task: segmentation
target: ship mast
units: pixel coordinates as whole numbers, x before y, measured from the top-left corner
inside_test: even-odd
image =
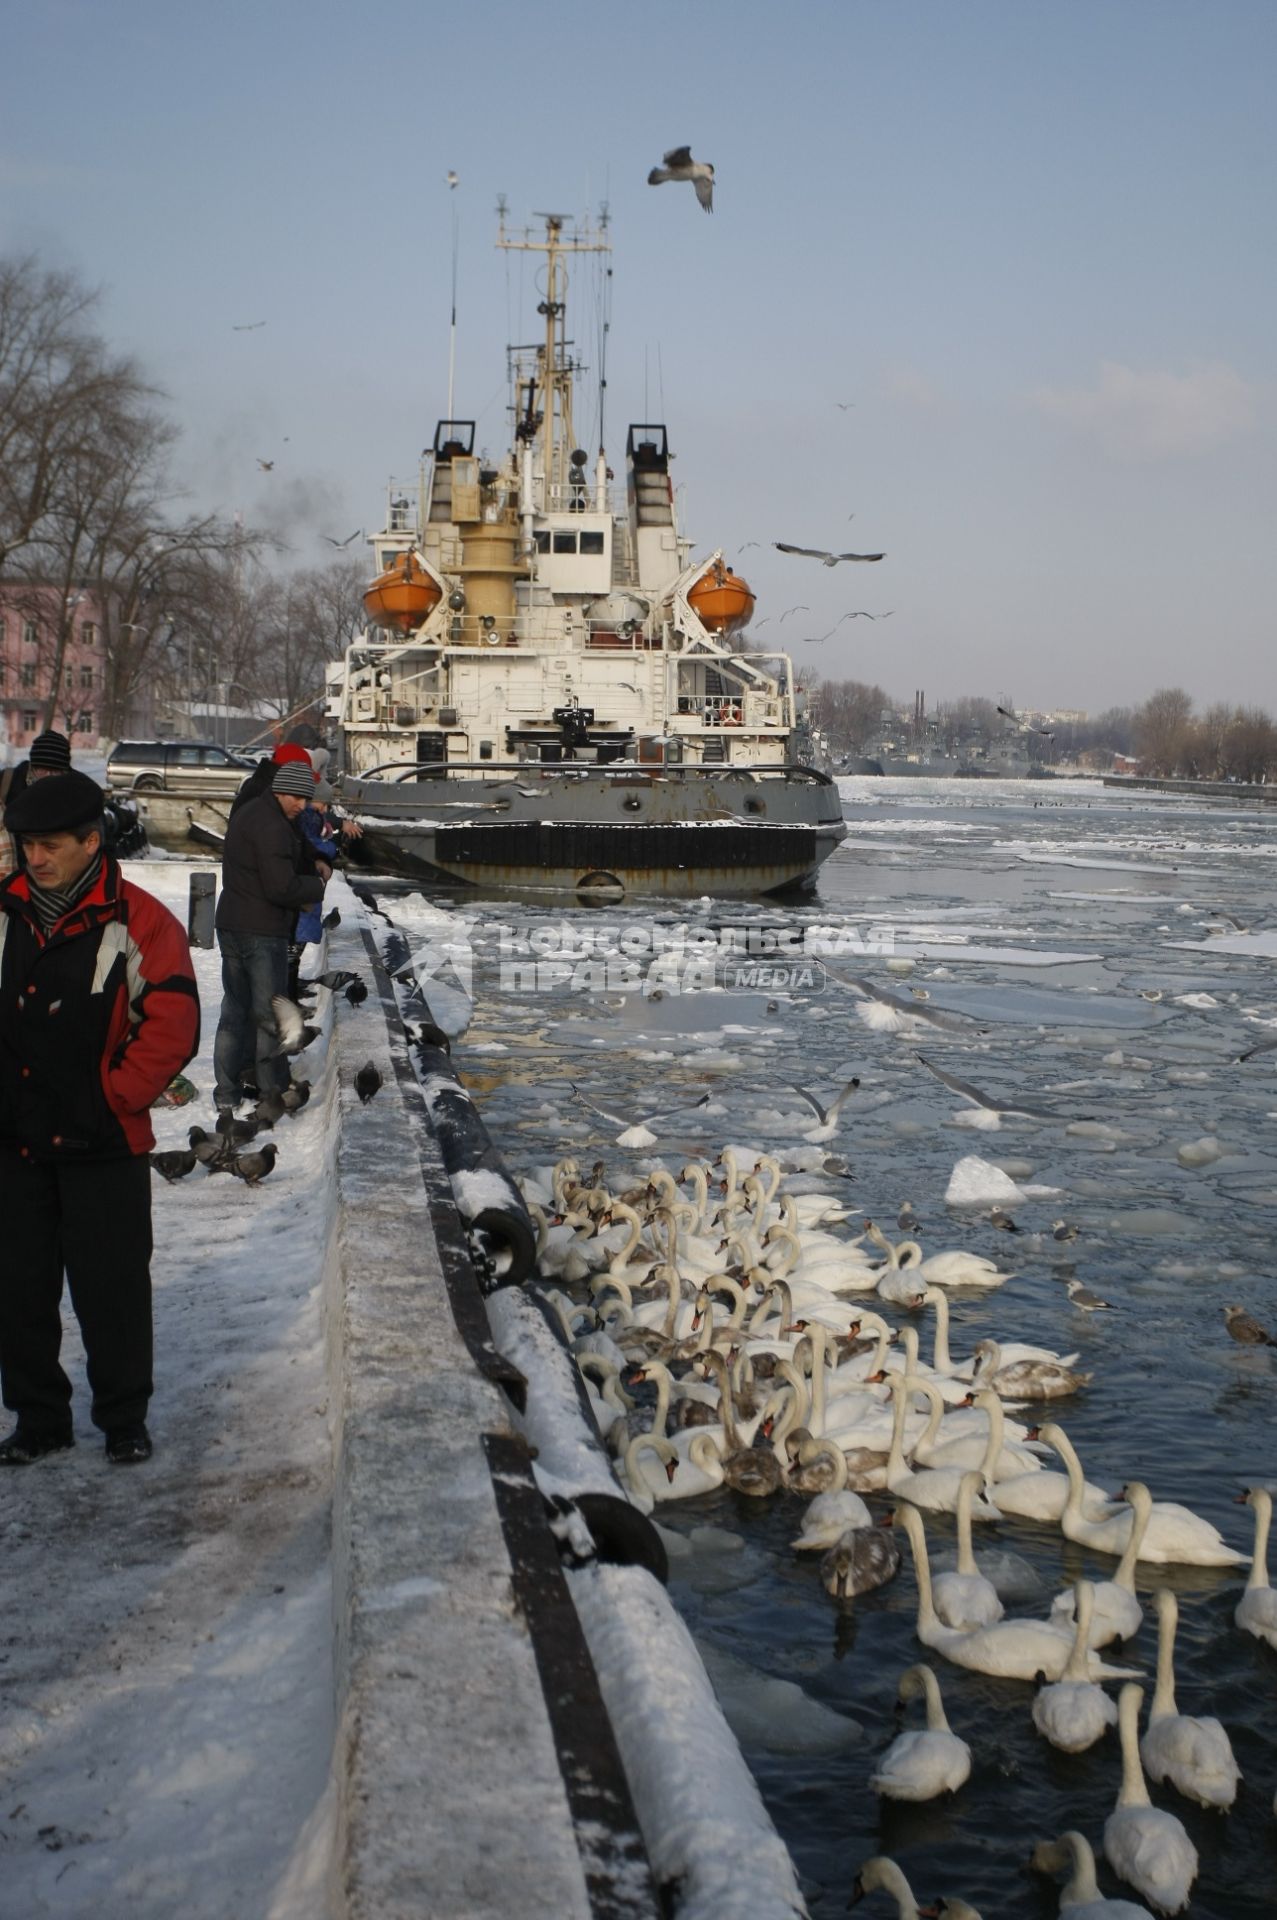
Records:
[[[540,252],[546,256],[546,292],[538,308],[545,320],[545,339],[537,354],[543,413],[541,428],[543,511],[568,495],[567,453],[574,446],[572,410],[573,364],[567,355],[566,300],[567,275],[562,255],[611,252],[603,225],[568,227],[568,216],[554,213],[538,213],[535,217],[545,222],[544,239],[525,228],[519,235],[506,230],[504,205],[500,204],[499,249]]]

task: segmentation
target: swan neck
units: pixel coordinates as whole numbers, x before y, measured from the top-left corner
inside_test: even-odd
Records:
[[[1138,1719],[1143,1689],[1128,1683],[1119,1697],[1119,1729],[1122,1758],[1122,1781],[1117,1803],[1118,1808],[1151,1805],[1141,1765],[1138,1748]]]
[[[1079,1457],[1062,1429],[1056,1428],[1055,1448],[1066,1468],[1069,1488],[1065,1511],[1069,1517],[1075,1519],[1081,1517],[1084,1491],[1084,1478]]]
[[[1132,1506],[1132,1521],[1126,1545],[1113,1578],[1113,1583],[1134,1595],[1134,1577],[1139,1554],[1150,1516],[1150,1502],[1141,1499],[1138,1504]]]
[[[964,1474],[959,1486],[956,1508],[957,1552],[957,1569],[960,1574],[968,1577],[977,1575],[979,1570],[974,1556],[972,1538],[972,1505],[975,1488],[975,1479],[969,1474]]]
[[[949,1306],[947,1297],[942,1289],[937,1288],[934,1302],[935,1324],[933,1351],[933,1365],[937,1373],[948,1374],[953,1371],[949,1345]]]
[[[1089,1677],[1089,1637],[1094,1605],[1094,1590],[1089,1582],[1079,1581],[1075,1588],[1075,1605],[1076,1625],[1074,1642],[1061,1678],[1072,1683],[1085,1682]]]
[[[893,1398],[893,1426],[887,1466],[888,1484],[893,1477],[903,1474],[908,1470],[902,1449],[907,1410],[908,1384],[903,1378],[898,1377],[892,1384]]]
[[[929,1631],[940,1624],[934,1609],[929,1559],[922,1520],[916,1509],[903,1506],[904,1520],[913,1555],[918,1596],[917,1625],[918,1637],[922,1639],[924,1629]]]
[[[921,1676],[921,1683],[924,1695],[927,1727],[931,1731],[950,1731],[938,1682],[934,1673],[929,1666],[921,1666],[918,1670]]]
[[[1081,1834],[1070,1832],[1063,1835],[1063,1841],[1070,1851],[1072,1868],[1071,1876],[1060,1895],[1061,1912],[1069,1905],[1076,1905],[1099,1901],[1099,1894],[1094,1855],[1090,1846]]]
[[[996,1464],[1002,1449],[1005,1429],[1003,1410],[998,1396],[993,1394],[986,1409],[989,1425],[989,1435],[981,1470],[987,1484],[994,1481]]]
[[[1176,1713],[1174,1669],[1174,1648],[1177,1620],[1177,1608],[1172,1599],[1169,1605],[1164,1601],[1159,1607],[1159,1626],[1156,1684],[1150,1717],[1157,1718]]]
[[[1253,1497],[1255,1513],[1255,1530],[1252,1565],[1247,1584],[1248,1588],[1266,1588],[1269,1584],[1267,1557],[1272,1508],[1270,1495],[1263,1494]]]

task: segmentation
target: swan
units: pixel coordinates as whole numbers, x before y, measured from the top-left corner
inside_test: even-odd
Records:
[[[967,1429],[965,1414],[959,1417],[961,1424],[955,1427],[953,1416],[945,1420],[944,1425],[952,1430],[952,1438],[938,1439],[944,1412],[943,1387],[932,1378],[923,1377],[918,1384],[930,1404],[930,1418],[913,1451],[916,1464],[929,1467],[954,1466],[968,1468],[980,1465],[987,1453],[994,1412],[982,1410],[971,1415],[977,1423]],[[1012,1478],[1022,1474],[1042,1472],[1042,1462],[1035,1453],[1005,1438],[1005,1417],[995,1394],[996,1413],[1000,1421],[1000,1442],[993,1458],[993,1479]]]
[[[910,1376],[916,1376],[926,1381],[946,1406],[956,1407],[963,1405],[967,1399],[968,1383],[950,1376],[940,1374],[919,1359],[920,1344],[917,1327],[907,1323],[900,1329],[899,1340],[904,1359],[903,1371]],[[926,1296],[924,1291],[918,1295],[919,1303],[925,1302]],[[985,1437],[983,1430],[980,1435],[981,1443]]]
[[[980,1386],[991,1386],[1003,1398],[1015,1400],[1041,1400],[1069,1397],[1092,1382],[1094,1375],[1077,1371],[1057,1360],[1033,1359],[1006,1360],[999,1342],[987,1338],[976,1345],[975,1356],[979,1364],[972,1380]]]
[[[845,1455],[843,1459],[843,1485],[817,1494],[804,1510],[800,1532],[790,1544],[795,1551],[825,1550],[836,1545],[845,1532],[874,1526],[873,1516],[861,1497],[846,1487]]]
[[[938,1681],[929,1666],[921,1664],[910,1667],[900,1678],[897,1701],[902,1703],[922,1693],[926,1703],[926,1730],[907,1730],[898,1735],[881,1758],[868,1783],[874,1792],[892,1800],[922,1802],[947,1792],[956,1792],[970,1777],[972,1756],[968,1744],[953,1733],[946,1718]]]
[[[1198,1855],[1178,1817],[1151,1806],[1138,1752],[1138,1718],[1144,1690],[1136,1684],[1124,1685],[1119,1696],[1119,1728],[1122,1750],[1122,1782],[1116,1806],[1105,1824],[1103,1849],[1113,1871],[1130,1885],[1157,1911],[1168,1916],[1179,1913],[1188,1903],[1190,1890],[1198,1868]]]
[[[864,1862],[856,1876],[848,1905],[853,1906],[873,1891],[885,1891],[896,1900],[897,1920],[919,1920],[920,1910],[907,1880],[898,1865],[887,1856],[875,1856]]]
[[[888,1374],[894,1397],[894,1415],[891,1445],[887,1465],[887,1486],[896,1497],[933,1512],[951,1512],[955,1510],[964,1469],[954,1467],[911,1471],[904,1458],[903,1447],[908,1394],[918,1383],[900,1374]],[[983,1493],[971,1506],[972,1517],[993,1522],[1001,1517],[999,1508]],[[991,1428],[980,1473],[987,1482],[1001,1440]]]
[[[1041,1673],[1049,1680],[1058,1680],[1071,1652],[1070,1639],[1046,1622],[1032,1619],[1004,1619],[966,1633],[945,1627],[935,1612],[923,1522],[917,1510],[905,1503],[896,1510],[896,1517],[906,1530],[914,1558],[918,1589],[916,1633],[920,1641],[956,1665],[992,1676],[1033,1680]],[[1108,1667],[1093,1653],[1087,1653],[1090,1678],[1127,1678],[1131,1670]]]
[[[783,1209],[788,1202],[804,1227],[816,1225],[825,1220],[839,1223],[860,1210],[849,1208],[835,1197],[815,1192],[796,1194],[780,1190],[781,1170],[779,1163],[772,1155],[760,1154],[754,1162],[754,1178],[759,1179],[765,1177],[768,1183],[765,1193],[766,1201]]]
[[[1093,1591],[1090,1581],[1078,1580],[1075,1590],[1076,1622],[1074,1644],[1060,1681],[1040,1688],[1031,1707],[1033,1724],[1053,1746],[1069,1754],[1087,1751],[1118,1719],[1115,1703],[1087,1677],[1087,1661],[1090,1648],[1089,1636],[1093,1605]]]
[[[1143,1483],[1131,1482],[1124,1491],[1135,1517],[1120,1563],[1112,1579],[1092,1583],[1093,1607],[1088,1644],[1093,1648],[1126,1641],[1138,1631],[1143,1621],[1143,1610],[1135,1592],[1134,1573],[1153,1504],[1150,1492]],[[1050,1616],[1061,1625],[1072,1625],[1075,1617],[1075,1590],[1070,1589],[1054,1597]]]
[[[979,1349],[967,1359],[956,1363],[952,1360],[949,1347],[950,1303],[943,1288],[935,1288],[934,1297],[926,1302],[933,1306],[936,1318],[933,1359],[935,1373],[973,1381],[979,1363]],[[1070,1368],[1080,1357],[1077,1352],[1062,1355],[1052,1350],[1021,1342],[998,1342],[1002,1365],[1009,1365],[1023,1361],[1038,1361]]]
[[[787,1488],[794,1492],[817,1495],[846,1487],[847,1472],[846,1460],[840,1448],[829,1438],[817,1439],[801,1428],[791,1428],[785,1437],[786,1460],[784,1469]]]
[[[1039,1469],[1028,1473],[1014,1475],[994,1481],[993,1494],[1001,1514],[1056,1524],[1060,1521],[1070,1495],[1070,1478],[1053,1470]],[[1000,1399],[996,1393],[986,1389],[976,1395],[975,1404],[986,1411],[990,1425],[990,1444],[998,1442],[992,1456],[996,1461],[1001,1450],[1004,1415]],[[1084,1512],[1107,1513],[1113,1510],[1113,1502],[1105,1490],[1083,1482]],[[1071,1639],[1071,1626],[1060,1629]]]
[[[1277,1649],[1277,1593],[1269,1584],[1267,1565],[1267,1550],[1272,1508],[1271,1495],[1265,1488],[1252,1487],[1240,1498],[1254,1509],[1255,1533],[1251,1571],[1245,1592],[1234,1613],[1234,1620],[1239,1627]]]
[[[1215,1528],[1192,1511],[1176,1503],[1153,1502],[1138,1556],[1140,1560],[1160,1564],[1230,1565],[1245,1564],[1246,1557],[1228,1546]],[[1065,1537],[1087,1547],[1117,1556],[1122,1555],[1136,1519],[1130,1505],[1106,1517],[1088,1521],[1081,1509],[1083,1478],[1079,1459],[1062,1428],[1049,1423],[1041,1428],[1041,1438],[1060,1452],[1068,1470],[1070,1493],[1060,1523]]]
[[[871,1524],[867,1526],[849,1527],[823,1556],[820,1569],[822,1583],[832,1598],[847,1600],[888,1583],[898,1573],[902,1556],[898,1541],[888,1526]]]
[[[1159,1626],[1157,1677],[1146,1730],[1140,1744],[1140,1755],[1147,1777],[1161,1784],[1168,1780],[1182,1795],[1209,1809],[1227,1810],[1235,1801],[1240,1775],[1227,1733],[1218,1720],[1178,1714],[1175,1701],[1173,1655],[1178,1609],[1174,1595],[1168,1589],[1159,1589],[1154,1597]]]
[[[942,1287],[993,1289],[1003,1285],[1013,1276],[1000,1270],[994,1262],[986,1257],[958,1249],[948,1249],[929,1256],[922,1261],[918,1271],[927,1284]]]
[[[1051,1873],[1071,1869],[1070,1878],[1059,1894],[1059,1914],[1071,1920],[1147,1920],[1147,1908],[1122,1899],[1101,1897],[1098,1890],[1094,1854],[1088,1841],[1077,1831],[1069,1830],[1054,1841],[1039,1843],[1031,1857],[1030,1866],[1036,1871]]]
[[[936,1574],[933,1579],[933,1602],[937,1615],[946,1626],[963,1631],[991,1624],[1003,1616],[1003,1604],[992,1584],[979,1570],[972,1551],[971,1528],[971,1506],[975,1494],[982,1484],[982,1474],[970,1469],[963,1474],[959,1487],[956,1510],[958,1549],[956,1570]]]
[[[711,1436],[702,1431],[696,1435],[686,1456],[681,1456],[676,1448],[664,1437],[649,1433],[635,1435],[624,1452],[624,1477],[631,1501],[645,1513],[650,1513],[655,1503],[693,1497],[713,1490],[722,1484],[721,1472],[715,1477],[710,1457],[717,1463],[719,1457]],[[655,1463],[642,1458],[649,1453],[656,1456]]]

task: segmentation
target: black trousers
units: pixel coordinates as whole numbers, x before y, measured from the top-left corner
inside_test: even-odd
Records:
[[[94,1425],[105,1431],[143,1421],[152,1391],[151,1228],[151,1169],[146,1155],[83,1163],[40,1163],[0,1148],[0,1379],[4,1403],[32,1433],[61,1436],[70,1432],[72,1386],[59,1361],[62,1332],[60,1309],[64,1272],[85,1347]]]

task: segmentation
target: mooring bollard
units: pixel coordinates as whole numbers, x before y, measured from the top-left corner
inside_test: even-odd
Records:
[[[217,882],[217,874],[209,871],[195,871],[190,875],[189,890],[188,935],[191,945],[210,950],[215,945],[214,922]]]

